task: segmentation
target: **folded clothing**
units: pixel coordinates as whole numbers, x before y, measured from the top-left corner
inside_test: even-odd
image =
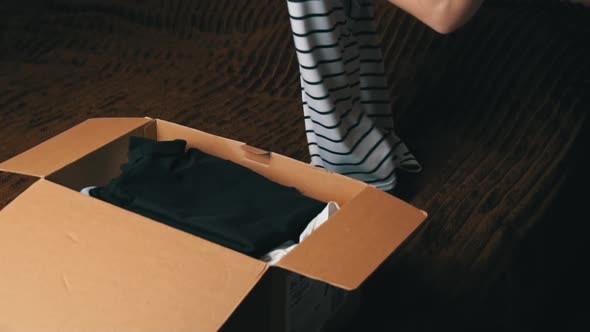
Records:
[[[205,153],[195,148],[186,149],[186,140],[160,141],[132,136],[129,143],[128,162],[121,167],[122,174],[105,186],[89,189],[89,195],[211,241],[253,257],[260,257],[288,241],[296,241],[309,222],[323,210],[326,204],[303,195],[295,188],[280,185],[243,166]]]
[[[334,201],[330,201],[325,206],[323,210],[310,222],[307,225],[303,231],[299,236],[299,243],[290,240],[262,256],[260,259],[270,265],[275,265],[285,256],[313,232],[322,225],[336,212],[340,209],[339,205]],[[90,190],[97,187],[95,186],[87,186],[79,192],[87,196],[90,196]]]

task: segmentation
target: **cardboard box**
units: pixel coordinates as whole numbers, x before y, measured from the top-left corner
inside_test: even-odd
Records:
[[[247,331],[309,331],[318,328],[338,310],[351,290],[357,289],[365,280],[426,218],[426,213],[364,183],[283,156],[258,149],[245,144],[161,120],[146,118],[97,118],[88,120],[13,158],[0,164],[0,170],[36,176],[40,178],[0,212],[0,331],[212,331],[221,329]],[[127,160],[127,144],[131,134],[160,140],[185,139],[189,146],[245,166],[281,184],[296,187],[306,195],[322,201],[337,201],[342,208],[274,267],[263,262],[80,193],[81,188],[91,185],[104,185],[119,174],[119,166]]]

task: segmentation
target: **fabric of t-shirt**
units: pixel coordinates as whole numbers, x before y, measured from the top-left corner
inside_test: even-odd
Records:
[[[270,252],[259,258],[270,265],[274,265],[280,261],[283,257],[291,251],[314,231],[327,221],[331,215],[332,215],[341,208],[339,206],[336,202],[330,201],[326,205],[322,211],[310,222],[307,225],[303,232],[299,236],[299,243],[290,240],[284,243]],[[98,186],[87,186],[79,191],[86,196],[90,196],[90,191]]]
[[[136,136],[130,138],[127,163],[121,166],[121,175],[111,181],[107,186],[90,189],[90,195],[118,206],[253,257],[260,257],[289,240],[296,241],[306,226],[325,207],[324,203],[302,195],[296,188],[283,186],[241,165],[205,153],[195,148],[186,149],[186,140],[158,141]]]

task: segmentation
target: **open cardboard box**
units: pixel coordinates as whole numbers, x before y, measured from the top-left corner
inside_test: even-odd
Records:
[[[11,159],[0,164],[1,170],[35,176],[40,178],[0,212],[0,331],[210,331],[235,327],[245,332],[250,325],[258,331],[273,330],[305,331],[312,325],[320,325],[332,316],[347,292],[358,288],[377,268],[426,218],[426,213],[365,183],[238,142],[165,121],[146,118],[95,118],[86,121]],[[126,161],[128,139],[132,135],[162,140],[185,139],[189,146],[245,166],[281,184],[296,187],[306,195],[325,202],[336,201],[342,208],[274,267],[263,262],[80,193],[81,188],[91,185],[104,185],[120,173],[119,166]]]

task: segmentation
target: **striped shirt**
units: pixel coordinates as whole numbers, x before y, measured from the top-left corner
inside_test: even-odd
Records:
[[[287,0],[288,10],[300,72],[301,89],[306,132],[312,165],[323,168],[358,179],[384,190],[392,189],[396,184],[395,168],[415,172],[421,171],[421,167],[406,146],[394,132],[390,98],[381,50],[374,23],[374,4],[367,0]]]

